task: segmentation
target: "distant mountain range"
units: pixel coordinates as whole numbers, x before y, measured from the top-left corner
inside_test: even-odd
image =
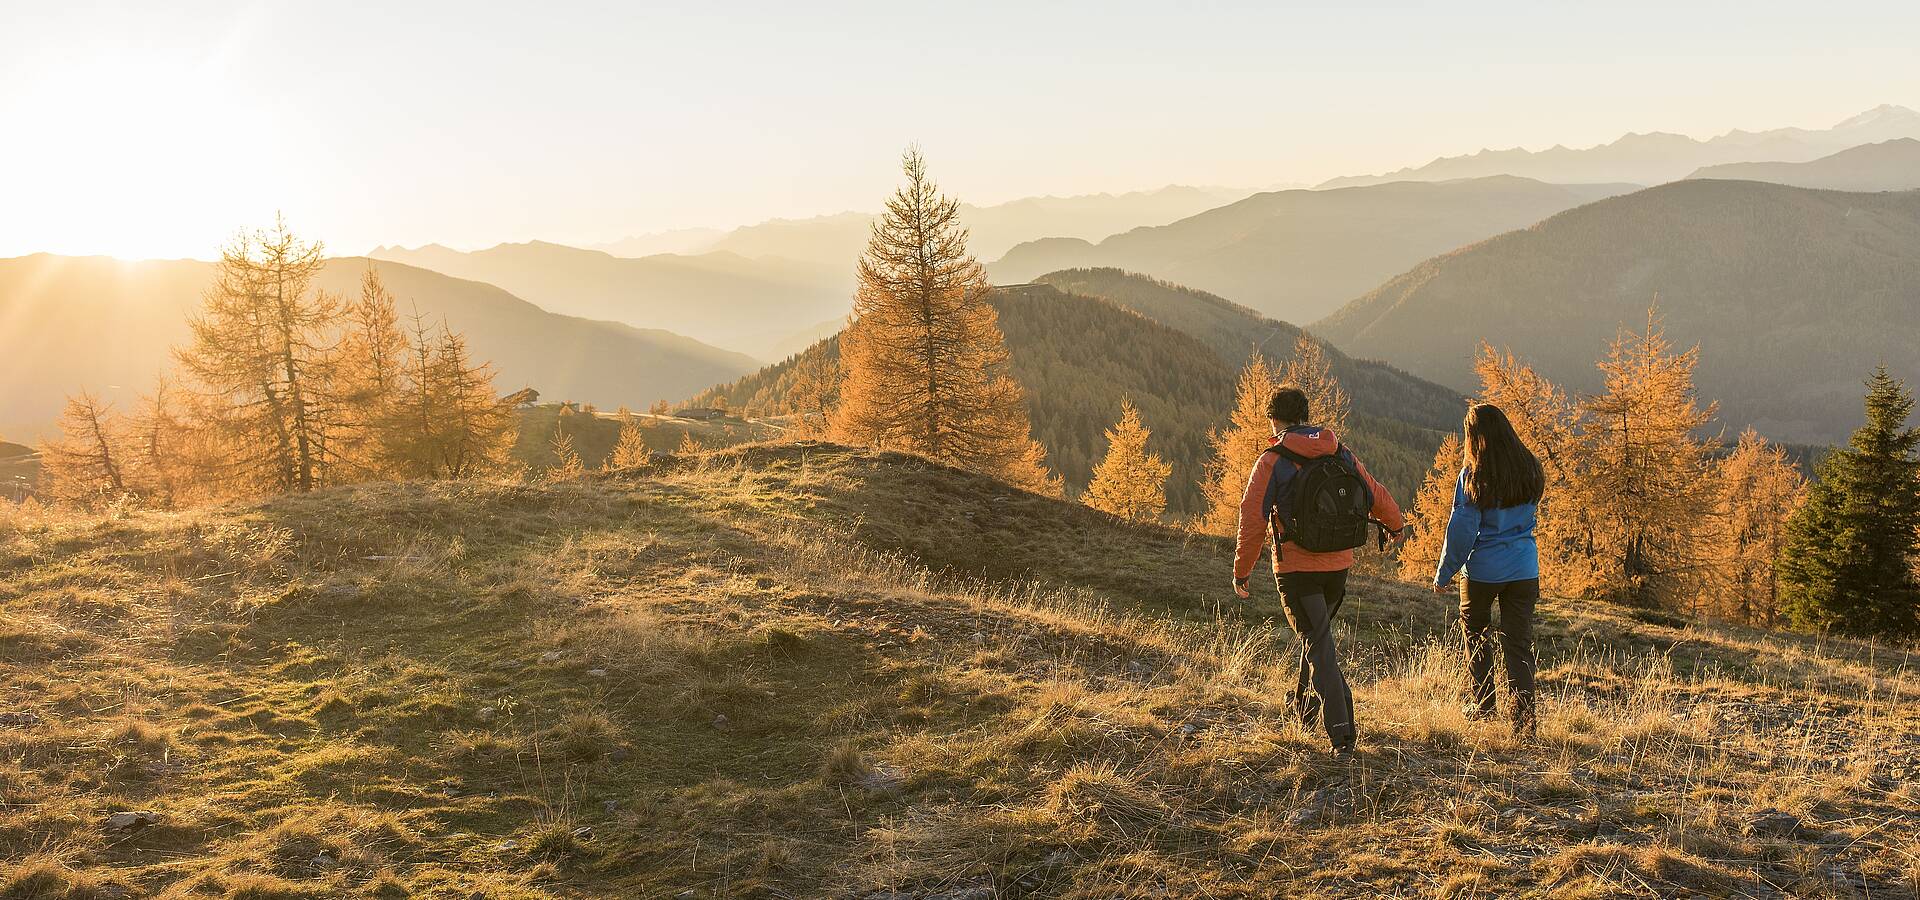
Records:
[[[1146,274],[1236,299],[1267,315],[1289,321],[1308,321],[1329,313],[1348,300],[1430,256],[1536,221],[1557,212],[1635,188],[1624,184],[1556,185],[1510,175],[1438,183],[1410,182],[1331,190],[1291,190],[1259,194],[1161,226],[1136,228],[1093,244],[1080,239],[1054,238],[1022,244],[988,267],[996,282],[1017,283],[1063,268],[1113,267]]]
[[[665,329],[769,360],[781,359],[834,330],[850,308],[856,262],[865,247],[874,215],[847,213],[799,220],[773,220],[702,239],[698,230],[659,233],[619,243],[619,249],[634,251],[678,245],[690,252],[633,257],[545,242],[502,244],[483,251],[461,252],[437,245],[376,248],[370,255],[495,284],[555,312]],[[975,256],[985,259],[1024,239],[1053,234],[1098,234],[1177,219],[1242,195],[1226,189],[1168,187],[1156,191],[1057,198],[1040,196],[988,207],[963,207],[962,216]]]
[[[214,279],[215,265],[197,260],[126,262],[106,258],[39,255],[0,260],[0,348],[0,431],[23,441],[46,432],[69,394],[86,387],[127,407],[172,363],[169,349],[189,341],[187,320]],[[550,398],[643,408],[656,399],[673,399],[758,368],[755,360],[668,332],[553,314],[494,286],[388,261],[375,263],[406,317],[417,311],[433,323],[443,321],[465,335],[476,358],[493,361],[502,393],[531,385]],[[345,294],[355,293],[369,259],[338,258],[329,260],[315,287]]]
[[[858,250],[835,267],[810,265],[783,258],[752,259],[734,252],[710,252],[691,256],[659,255],[633,259],[558,244],[535,242],[499,245],[483,251],[462,252],[435,245],[413,249],[378,247],[371,255],[447,274],[497,285],[546,309],[565,314],[663,329],[765,358],[795,333],[849,310],[851,273]]]
[[[1031,197],[989,206],[961,204],[961,220],[970,229],[970,249],[981,260],[996,258],[1020,242],[1051,236],[1097,238],[1136,227],[1168,222],[1244,197],[1250,190],[1175,185],[1148,191],[1056,197]],[[716,251],[736,253],[750,258],[775,257],[829,266],[848,272],[866,244],[874,213],[847,212],[796,219],[774,219],[729,230],[685,229],[651,234],[593,247],[618,256],[638,257],[663,253],[696,254]]]
[[[1609,144],[1580,149],[1557,146],[1542,151],[1485,149],[1470,155],[1439,158],[1425,165],[1379,175],[1340,177],[1321,184],[1320,188],[1337,188],[1408,180],[1437,181],[1502,174],[1523,176],[1556,183],[1590,183],[1619,182],[1659,184],[1683,178],[1703,167],[1738,162],[1804,162],[1857,146],[1902,138],[1920,138],[1920,111],[1884,104],[1822,130],[1783,128],[1757,132],[1735,131],[1704,141],[1678,134],[1656,132],[1628,134]]]
[[[1366,294],[1313,327],[1348,353],[1390,359],[1414,373],[1463,390],[1474,386],[1469,367],[1478,341],[1512,349],[1573,390],[1597,390],[1596,362],[1620,328],[1640,328],[1656,299],[1672,340],[1682,347],[1698,343],[1703,353],[1696,381],[1703,398],[1722,402],[1721,420],[1735,427],[1751,423],[1776,440],[1826,443],[1841,440],[1860,422],[1861,379],[1879,362],[1910,380],[1920,376],[1920,192],[1844,193],[1746,181],[1688,180],[1598,202],[1424,262]]]
[[[1761,181],[1801,187],[1849,191],[1899,191],[1920,189],[1920,139],[1901,138],[1857,147],[1811,161],[1798,163],[1774,162],[1735,163],[1704,167],[1687,176],[1694,179],[1731,179]]]
[[[598,250],[616,256],[635,258],[664,254],[688,255],[702,252],[727,233],[726,229],[704,228],[681,228],[628,237],[620,240],[603,244],[589,245],[585,249]]]

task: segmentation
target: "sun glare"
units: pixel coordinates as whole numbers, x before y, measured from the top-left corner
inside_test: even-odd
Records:
[[[210,65],[148,54],[102,53],[79,63],[68,60],[57,66],[28,66],[25,78],[0,95],[0,117],[13,135],[0,150],[0,169],[9,183],[8,214],[0,220],[0,257],[38,251],[109,255],[129,259],[210,256],[237,222],[258,219],[258,197],[274,195],[272,171],[290,171],[272,114]]]

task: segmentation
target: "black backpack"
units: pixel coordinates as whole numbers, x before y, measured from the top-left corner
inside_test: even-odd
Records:
[[[1269,449],[1294,467],[1294,474],[1283,483],[1276,476],[1271,483],[1266,507],[1269,522],[1278,522],[1285,541],[1311,552],[1321,553],[1355,549],[1368,542],[1372,502],[1371,491],[1359,473],[1357,461],[1342,444],[1331,455],[1308,458],[1278,445]]]

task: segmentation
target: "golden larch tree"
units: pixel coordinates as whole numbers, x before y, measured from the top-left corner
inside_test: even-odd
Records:
[[[820,437],[831,433],[835,405],[841,389],[842,368],[839,356],[817,343],[798,357],[794,364],[793,386],[787,397],[795,417],[787,435],[794,440]]]
[[[470,478],[502,473],[509,465],[518,429],[518,418],[513,406],[500,396],[494,386],[494,373],[490,363],[472,361],[463,336],[443,324],[433,350],[430,367],[424,376],[430,386],[429,393],[436,398],[436,416],[432,433],[438,453],[435,478]]]
[[[549,448],[555,459],[554,464],[546,470],[543,476],[546,481],[553,482],[563,481],[577,477],[585,472],[585,466],[575,447],[572,435],[557,426],[549,442]]]
[[[1475,359],[1475,370],[1483,385],[1478,399],[1501,407],[1521,440],[1541,462],[1546,481],[1546,492],[1537,508],[1536,536],[1543,587],[1556,594],[1581,597],[1590,591],[1597,577],[1593,520],[1575,493],[1585,474],[1581,466],[1586,454],[1580,423],[1580,410],[1561,389],[1511,353],[1501,353],[1482,342]]]
[[[632,415],[623,417],[616,443],[605,464],[605,469],[614,470],[644,466],[650,461],[650,452],[644,438],[643,432],[637,420]]]
[[[968,232],[960,225],[958,202],[939,193],[918,150],[909,149],[901,161],[907,182],[888,200],[886,212],[872,227],[869,244],[859,263],[852,322],[841,336],[843,375],[840,413],[834,426],[841,439],[854,444],[909,451],[1037,491],[1059,494],[1059,482],[1044,466],[1044,452],[1034,440],[1021,386],[1008,375],[1009,359],[983,268],[967,251]]]
[[[1418,583],[1430,583],[1435,574],[1445,541],[1445,531],[1450,518],[1458,481],[1463,465],[1462,440],[1458,433],[1449,433],[1443,441],[1416,495],[1407,521],[1412,533],[1397,552],[1401,578]]]
[[[183,407],[179,394],[164,375],[157,379],[154,390],[142,397],[139,409],[128,425],[134,477],[147,504],[161,509],[191,504],[200,497],[196,474],[207,469],[207,445],[192,426],[192,411]]]
[[[1693,375],[1699,356],[1698,347],[1677,353],[1665,336],[1657,314],[1650,311],[1645,332],[1624,332],[1613,341],[1606,359],[1599,363],[1606,390],[1581,404],[1584,457],[1573,493],[1593,520],[1599,593],[1632,606],[1661,604],[1693,611],[1708,586],[1709,565],[1702,552],[1715,499],[1710,463],[1716,443],[1695,436],[1717,411],[1714,403],[1702,407],[1694,396]]]
[[[363,273],[359,295],[343,304],[341,311],[343,332],[336,355],[336,390],[340,411],[336,419],[340,426],[335,455],[348,478],[361,479],[383,477],[391,454],[384,451],[392,429],[405,423],[395,421],[403,393],[409,347],[407,337],[400,327],[394,298],[384,285],[371,261]]]
[[[1719,599],[1715,614],[1747,624],[1771,627],[1779,625],[1780,609],[1775,566],[1786,540],[1787,521],[1806,496],[1806,480],[1782,447],[1769,443],[1750,427],[1744,431],[1734,449],[1717,462],[1715,469],[1718,497],[1715,521],[1717,532],[1712,551]]]
[[[1211,534],[1231,535],[1236,527],[1240,505],[1254,462],[1270,444],[1273,433],[1267,410],[1268,403],[1279,384],[1274,368],[1257,353],[1245,365],[1237,383],[1234,407],[1227,427],[1212,429],[1207,436],[1213,453],[1203,469],[1201,486],[1206,510],[1195,522],[1196,530]]]
[[[1296,340],[1292,356],[1283,367],[1279,382],[1299,388],[1307,396],[1312,424],[1332,430],[1337,436],[1344,436],[1351,407],[1350,397],[1331,373],[1331,367],[1323,345],[1303,330]]]
[[[42,445],[41,460],[48,495],[56,501],[94,509],[115,502],[132,493],[128,470],[129,456],[124,426],[109,406],[85,390],[69,398],[60,420],[61,436]]]
[[[216,429],[223,441],[229,481],[238,492],[310,491],[322,484],[331,400],[331,359],[337,300],[308,288],[324,264],[321,244],[302,242],[279,220],[273,229],[241,234],[223,251],[216,285],[207,292],[202,311],[190,320],[192,343],[176,355],[211,416],[202,426]]]
[[[1130,400],[1123,400],[1120,419],[1115,426],[1105,431],[1109,446],[1107,453],[1095,469],[1082,501],[1085,505],[1131,521],[1157,521],[1166,506],[1165,482],[1171,473],[1171,465],[1145,448],[1150,434]]]

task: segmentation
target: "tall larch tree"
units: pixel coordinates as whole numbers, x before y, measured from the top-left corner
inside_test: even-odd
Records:
[[[133,492],[128,470],[129,461],[128,443],[123,425],[107,403],[101,401],[89,392],[84,391],[69,398],[60,421],[61,437],[43,444],[41,459],[49,496],[59,502],[94,509],[117,501]]]
[[[1717,539],[1711,549],[1715,556],[1717,594],[1714,614],[1748,624],[1771,627],[1777,624],[1780,610],[1775,566],[1785,542],[1787,521],[1805,496],[1805,481],[1782,447],[1767,442],[1753,428],[1745,429],[1733,451],[1717,462],[1715,474],[1719,495],[1716,513]]]
[[[794,423],[787,435],[795,440],[821,437],[831,432],[835,406],[841,390],[842,368],[839,354],[828,352],[825,347],[815,344],[795,360],[793,386],[787,397],[794,415]]]
[[[1710,462],[1716,445],[1695,435],[1713,417],[1716,407],[1697,403],[1692,382],[1699,348],[1675,353],[1655,313],[1650,312],[1645,332],[1624,332],[1614,340],[1607,358],[1599,363],[1606,391],[1582,404],[1585,457],[1575,496],[1593,517],[1600,594],[1630,605],[1691,609],[1701,591],[1709,589],[1710,562],[1701,551],[1707,542],[1715,496]]]
[[[1240,504],[1254,461],[1271,444],[1272,426],[1266,412],[1268,403],[1279,383],[1274,368],[1256,353],[1241,371],[1236,388],[1234,407],[1227,427],[1210,430],[1208,438],[1212,453],[1203,470],[1201,487],[1206,509],[1195,523],[1197,530],[1210,534],[1230,535],[1236,526]]]
[[[345,303],[341,311],[343,330],[336,357],[337,389],[340,432],[335,453],[349,478],[375,478],[386,474],[384,467],[391,461],[383,446],[392,441],[391,430],[404,423],[397,421],[409,348],[407,337],[401,328],[394,298],[385,286],[371,261],[363,273],[359,295]]]
[[[859,263],[852,322],[841,337],[844,378],[836,431],[848,443],[911,451],[1033,490],[1057,494],[1060,482],[1045,469],[1044,452],[1033,439],[1022,387],[1008,375],[1009,359],[983,268],[967,251],[968,232],[960,225],[958,202],[940,193],[917,149],[908,150],[901,161],[907,182],[888,200],[886,212],[872,227],[869,244]]]
[[[1286,363],[1279,381],[1299,388],[1306,394],[1314,424],[1330,429],[1337,435],[1345,435],[1351,406],[1350,397],[1334,377],[1323,345],[1303,330],[1296,340],[1292,356]]]
[[[1501,353],[1482,342],[1475,357],[1475,371],[1483,386],[1478,399],[1501,407],[1521,439],[1541,462],[1546,479],[1546,492],[1537,509],[1536,537],[1544,587],[1559,595],[1580,596],[1590,593],[1599,578],[1595,560],[1595,528],[1591,514],[1575,494],[1585,475],[1582,465],[1586,457],[1579,407],[1558,387],[1512,353]]]
[[[203,310],[190,320],[192,343],[176,355],[212,415],[206,425],[216,429],[224,440],[228,474],[239,492],[307,492],[322,484],[331,398],[331,357],[337,300],[308,288],[324,264],[321,244],[300,241],[281,219],[273,229],[239,235],[222,253],[216,285],[206,293]]]
[[[1151,434],[1130,400],[1123,400],[1119,422],[1104,432],[1109,445],[1105,456],[1095,469],[1082,501],[1085,505],[1131,521],[1149,522],[1158,520],[1166,505],[1165,483],[1171,473],[1171,465],[1145,447]]]
[[[183,409],[178,392],[163,375],[156,382],[154,390],[142,397],[139,409],[128,426],[133,465],[145,502],[158,508],[171,508],[191,503],[197,498],[196,473],[206,465],[204,447],[190,424],[190,411]]]
[[[1907,427],[1915,401],[1905,385],[1880,366],[1867,381],[1866,423],[1854,432],[1846,446],[1833,449],[1818,465],[1806,501],[1790,520],[1778,570],[1781,602],[1790,621],[1798,627],[1856,635],[1902,639],[1920,631],[1920,587],[1915,577],[1916,541],[1920,533],[1920,431]]]
[[[508,467],[519,423],[513,407],[500,396],[493,385],[493,370],[490,364],[473,362],[462,335],[442,326],[425,372],[419,376],[428,384],[427,394],[435,399],[435,413],[430,425],[429,440],[435,449],[434,478],[470,478],[500,473]]]
[[[1401,578],[1418,583],[1429,583],[1433,577],[1445,543],[1445,532],[1451,513],[1458,479],[1463,463],[1462,442],[1459,434],[1449,432],[1436,453],[1433,463],[1416,494],[1408,522],[1411,529],[1410,536],[1397,552]]]

